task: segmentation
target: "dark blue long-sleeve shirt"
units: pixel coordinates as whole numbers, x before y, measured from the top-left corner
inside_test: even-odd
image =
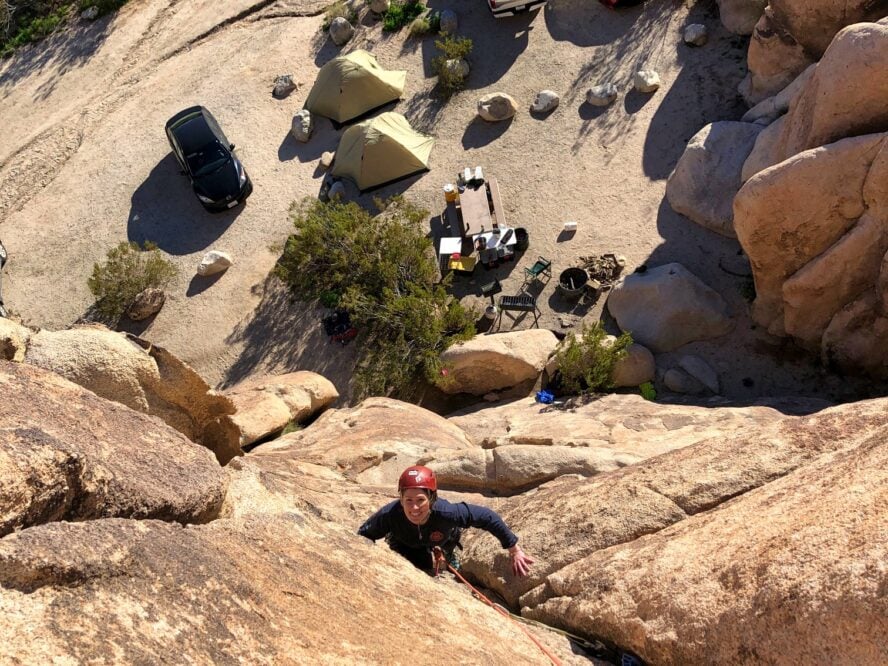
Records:
[[[383,507],[367,520],[360,528],[357,533],[374,541],[389,535],[395,540],[410,548],[431,548],[437,545],[443,546],[458,539],[460,529],[471,527],[481,528],[496,537],[504,548],[510,548],[517,543],[518,538],[508,527],[499,515],[488,508],[463,502],[451,503],[443,499],[437,499],[432,508],[428,520],[422,525],[416,525],[410,522],[398,500],[393,501]]]

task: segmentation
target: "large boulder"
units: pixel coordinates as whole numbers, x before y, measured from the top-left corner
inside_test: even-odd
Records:
[[[246,446],[283,430],[287,424],[303,422],[328,406],[340,396],[332,382],[317,373],[306,371],[299,371],[281,375],[253,378],[240,383],[223,392],[234,404],[236,411],[230,418],[240,431],[240,446]]]
[[[743,171],[744,181],[755,173],[804,151],[849,137],[888,131],[888,48],[888,20],[879,24],[859,24],[848,27],[837,35],[819,63],[798,82],[793,82],[790,92],[792,96],[786,115],[760,135]]]
[[[31,526],[53,521],[88,520],[111,516],[160,519],[185,523],[206,522],[216,516],[224,498],[226,477],[210,452],[159,421],[99,397],[56,374],[31,366],[0,361],[0,479],[0,536]]]
[[[235,410],[227,398],[217,395],[195,371],[164,349],[139,338],[111,331],[101,326],[85,326],[63,331],[41,331],[31,336],[24,362],[55,372],[103,397],[142,412],[157,416],[189,438],[210,448],[222,465],[239,453],[238,440],[227,416]]]
[[[108,519],[40,526],[0,539],[0,662],[28,666],[53,663],[178,663],[213,664],[406,663],[417,661],[417,655],[445,655],[455,663],[539,664],[541,653],[516,624],[492,611],[456,584],[430,578],[382,545],[373,545],[354,534],[354,524],[346,528],[322,519],[297,495],[297,507],[285,513],[261,513],[189,528],[157,521]],[[573,663],[569,641],[553,633],[533,628],[533,635],[566,664]],[[415,624],[394,618],[423,617],[423,631],[417,632]]]
[[[635,387],[654,379],[656,369],[654,355],[645,347],[637,343],[633,343],[628,347],[626,355],[615,363],[611,377],[614,386],[618,388],[623,387]]]
[[[475,442],[486,449],[519,445],[531,445],[541,448],[553,446],[595,449],[617,461],[630,458],[645,459],[722,434],[726,436],[749,429],[755,430],[781,418],[781,410],[790,412],[803,408],[809,410],[826,406],[823,401],[777,404],[773,407],[763,405],[740,408],[723,407],[716,410],[711,408],[722,403],[715,401],[703,406],[667,405],[645,400],[641,396],[629,394],[621,395],[612,394],[593,400],[577,398],[561,408],[536,403],[532,397],[506,403],[461,410],[448,418]]]
[[[477,103],[477,111],[479,116],[486,121],[491,122],[496,122],[512,118],[518,110],[517,102],[512,96],[501,92],[495,92],[484,95]]]
[[[654,463],[645,470],[626,470],[617,487],[635,487],[639,498],[621,505],[614,518],[631,518],[631,524],[617,529],[632,541],[621,543],[606,531],[617,524],[604,510],[617,508],[610,502],[616,491],[598,482],[597,491],[586,496],[585,509],[595,516],[583,545],[593,542],[600,547],[586,557],[576,558],[581,533],[575,522],[570,525],[574,562],[547,576],[543,585],[521,597],[523,613],[539,621],[556,623],[571,632],[601,637],[639,655],[645,662],[662,664],[739,663],[753,655],[756,663],[821,663],[828,654],[832,662],[873,664],[884,662],[887,609],[884,563],[888,557],[888,531],[884,530],[888,498],[888,428],[884,424],[855,429],[853,411],[844,422],[852,432],[818,432],[803,426],[797,437],[755,441],[734,446],[731,453],[715,441],[706,444],[720,450],[719,465],[733,469],[715,476],[749,476],[727,500],[697,516],[686,511],[673,477],[667,481]],[[696,485],[722,486],[707,467],[685,459],[691,465],[680,473],[685,483],[698,474]],[[670,512],[691,515],[668,529],[657,529],[655,517],[666,523]],[[826,452],[805,465],[805,455],[817,441]],[[548,544],[561,532],[560,524],[547,523],[545,531]],[[765,454],[781,450],[785,458],[779,462],[754,455],[757,449]],[[566,485],[557,490],[578,504],[577,489]],[[534,504],[558,500],[548,492],[534,499]],[[830,419],[810,419],[807,423],[834,424],[835,412]],[[661,462],[677,472],[673,462],[687,450]],[[638,530],[657,531],[642,538]]]
[[[756,298],[752,310],[753,319],[773,333],[794,335],[808,346],[816,347],[824,330],[837,312],[877,282],[882,261],[888,245],[888,133],[845,139],[833,144],[800,153],[752,177],[741,189],[735,199],[735,229],[752,266],[756,289]]]
[[[474,443],[460,428],[446,419],[416,405],[386,398],[369,398],[353,408],[329,410],[308,427],[256,447],[251,453],[252,458],[267,457],[272,460],[299,461],[323,466],[343,474],[346,478],[368,484],[378,484],[389,488],[394,487],[402,469],[439,452],[474,448]]]
[[[336,46],[342,46],[351,39],[355,32],[354,28],[346,18],[342,17],[335,17],[330,25],[328,31],[330,38]]]
[[[885,419],[886,400],[882,399],[826,409],[810,416],[785,416],[778,413],[754,426],[724,431],[717,422],[719,410],[709,416],[710,435],[693,444],[616,471],[587,478],[565,476],[535,489],[533,493],[506,499],[500,509],[504,519],[520,537],[523,548],[537,559],[531,577],[515,581],[506,575],[507,558],[495,559],[493,568],[486,564],[500,553],[487,540],[467,538],[463,561],[464,570],[512,601],[538,619],[557,622],[564,628],[586,635],[600,636],[634,650],[640,639],[660,632],[625,616],[618,627],[611,627],[603,634],[589,624],[597,614],[574,614],[566,610],[573,598],[584,599],[596,591],[595,567],[589,563],[624,544],[617,552],[631,565],[636,561],[632,552],[654,537],[667,549],[677,524],[699,514],[702,525],[716,518],[723,504],[726,509],[742,502],[741,496],[830,455],[862,444],[877,434],[888,435]],[[678,558],[692,568],[705,562],[706,581],[689,572],[663,579],[662,593],[679,592],[690,580],[701,587],[697,620],[717,625],[726,609],[712,610],[712,603],[724,603],[735,612],[755,612],[755,608],[726,599],[719,602],[718,567],[708,570],[710,560],[684,556]],[[738,538],[768,533],[768,527],[753,509],[746,514],[746,525],[736,533]],[[569,579],[562,570],[575,571],[585,563],[592,577],[563,588],[559,580]],[[657,571],[645,557],[638,561],[640,574],[655,576]],[[829,519],[820,525],[824,538],[836,543]],[[866,486],[865,494],[884,493],[878,486]],[[664,663],[701,663],[701,659],[680,659]],[[725,558],[737,555],[732,544],[724,548]],[[713,597],[702,592],[710,583],[717,594]],[[827,506],[811,496],[811,506]],[[791,529],[783,538],[791,541]],[[703,651],[705,642],[695,644]]]
[[[768,125],[789,110],[791,102],[805,87],[817,66],[813,64],[806,68],[803,72],[793,79],[791,83],[774,95],[763,100],[750,109],[740,118],[743,123],[755,123],[763,125]]]
[[[639,462],[641,458],[627,453],[610,451],[603,448],[560,446],[513,445],[487,449],[478,449],[434,456],[422,461],[435,470],[441,488],[497,493],[501,495],[522,492],[564,475],[571,474],[590,476],[614,470]]]
[[[476,395],[483,395],[491,391],[511,387],[536,378],[545,366],[546,362],[557,346],[559,341],[553,332],[543,329],[530,329],[493,335],[482,335],[450,347],[441,354],[441,360],[448,370],[447,381],[442,384],[442,390],[448,393],[470,393]]]
[[[626,276],[616,283],[608,298],[607,306],[622,330],[630,332],[635,340],[657,353],[671,351],[689,342],[718,337],[730,331],[733,326],[727,305],[722,297],[680,264],[671,263]]]
[[[748,35],[752,34],[756,24],[761,17],[769,0],[717,0],[720,20],[727,30],[738,35]]]
[[[721,121],[704,126],[689,142],[667,183],[666,196],[672,208],[700,225],[725,236],[736,237],[733,227],[733,199],[741,185],[741,171],[759,133],[763,129],[761,125],[743,122]]]
[[[771,0],[754,30],[747,57],[749,72],[740,86],[740,91],[749,104],[753,105],[782,89],[808,66],[821,58],[837,34],[846,26],[882,18],[885,12],[884,4],[867,0],[810,0],[803,2],[796,0]]]

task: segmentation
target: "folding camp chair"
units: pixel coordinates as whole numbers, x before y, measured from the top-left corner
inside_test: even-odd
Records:
[[[537,261],[530,268],[524,267],[525,278],[524,280],[525,284],[529,280],[533,281],[540,278],[541,275],[545,275],[551,279],[551,261],[541,256],[539,256]]]

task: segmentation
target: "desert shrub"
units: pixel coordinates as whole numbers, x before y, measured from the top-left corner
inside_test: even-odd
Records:
[[[340,17],[345,19],[354,24],[357,18],[356,12],[343,0],[338,0],[325,9],[325,18],[323,24],[323,29],[328,30],[334,19]]]
[[[361,353],[355,375],[355,397],[360,398],[370,395],[397,395],[407,398],[422,380],[433,381],[440,375],[439,353],[452,343],[473,337],[475,313],[462,307],[438,281],[438,269],[432,242],[425,235],[421,224],[427,213],[399,197],[377,203],[383,211],[375,216],[353,202],[321,202],[309,199],[293,206],[290,212],[297,232],[289,238],[275,272],[302,301],[321,299],[327,293],[341,294],[337,305],[347,311],[360,332]]]
[[[103,264],[95,263],[91,277],[88,280],[88,285],[96,300],[95,309],[101,315],[113,321],[118,320],[140,292],[149,287],[165,288],[177,274],[176,268],[160,251],[154,243],[146,242],[141,249],[136,242],[124,242],[108,251],[106,260]]]
[[[399,2],[395,1],[390,4],[389,8],[383,16],[383,31],[388,32],[393,32],[399,30],[404,26],[410,23],[423,14],[426,8],[422,2]]]
[[[628,347],[632,344],[632,337],[625,332],[612,342],[606,339],[607,334],[599,322],[589,326],[584,326],[579,336],[572,333],[565,338],[556,355],[556,363],[560,374],[562,387],[566,392],[579,394],[603,391],[612,387],[611,376],[616,362],[626,356]]]
[[[446,65],[449,60],[467,60],[473,48],[473,43],[470,38],[454,36],[444,33],[441,38],[435,41],[435,45],[440,53],[432,59],[432,70],[438,77],[439,84],[444,93],[449,95],[465,87],[465,76],[459,71]]]
[[[0,0],[0,57],[8,57],[18,48],[26,44],[38,41],[62,27],[80,11],[92,6],[99,7],[99,15],[103,15],[117,9],[128,0]]]
[[[431,25],[429,19],[426,17],[422,16],[413,20],[413,21],[410,25],[409,33],[411,37],[421,37],[427,34],[431,31]]]

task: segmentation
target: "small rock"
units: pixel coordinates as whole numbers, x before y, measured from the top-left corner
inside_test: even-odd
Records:
[[[336,17],[331,23],[329,29],[329,35],[331,39],[337,46],[341,46],[348,42],[354,34],[354,28],[344,17]]]
[[[440,27],[439,29],[441,33],[455,34],[458,27],[458,18],[455,12],[449,9],[445,9],[440,12]]]
[[[460,76],[464,78],[468,76],[470,72],[470,67],[467,61],[463,59],[449,59],[444,62],[444,69],[452,76]]]
[[[217,250],[213,250],[206,253],[203,257],[197,269],[197,274],[203,276],[212,275],[228,269],[233,263],[231,256],[227,253]]]
[[[138,294],[133,302],[129,307],[126,312],[127,317],[133,321],[140,321],[146,319],[159,311],[162,307],[165,301],[165,294],[163,290],[155,287],[149,287]]]
[[[286,97],[298,87],[296,83],[292,79],[292,75],[280,75],[275,80],[274,86],[272,94],[277,99],[282,99]]]
[[[341,200],[345,198],[346,191],[344,183],[339,179],[331,184],[327,194],[329,200]]]
[[[478,101],[477,110],[482,119],[489,122],[495,122],[509,119],[513,117],[518,109],[515,99],[506,93],[496,92],[485,95]]]
[[[696,23],[685,26],[683,37],[685,43],[695,46],[702,46],[706,44],[708,40],[708,32],[705,25]]]
[[[296,140],[304,143],[309,141],[313,130],[313,121],[310,111],[305,108],[296,113],[293,119],[291,129],[291,133]]]
[[[96,5],[90,7],[83,11],[80,15],[81,19],[86,20],[92,21],[98,18],[99,14],[99,9]]]
[[[671,368],[664,374],[664,384],[673,392],[684,394],[701,394],[705,392],[706,388],[703,384],[683,370],[678,368]]]
[[[551,90],[543,90],[538,93],[531,107],[531,112],[542,113],[547,113],[552,111],[560,104],[560,96],[555,92]]]
[[[617,362],[613,369],[611,379],[616,387],[633,387],[652,380],[656,371],[655,359],[651,351],[639,344],[634,343],[628,347],[626,356]]]
[[[330,151],[325,151],[321,156],[319,162],[320,167],[325,170],[329,169],[333,162],[335,157],[335,153]]]
[[[685,355],[679,361],[679,366],[692,377],[702,384],[713,393],[719,394],[719,386],[718,375],[708,363],[698,356],[692,355]]]
[[[651,93],[657,90],[660,85],[660,79],[658,73],[653,70],[640,70],[636,72],[634,79],[634,86],[637,91],[643,93]]]
[[[574,318],[563,316],[559,316],[559,321],[562,328],[570,328],[574,326],[576,322]]]
[[[607,106],[613,103],[616,99],[618,94],[618,90],[615,84],[611,83],[607,83],[594,86],[587,92],[586,101],[590,104],[601,107]]]
[[[487,402],[496,402],[501,398],[497,392],[491,392],[483,395],[483,400]]]
[[[388,10],[390,6],[390,0],[371,0],[369,6],[371,11],[375,14],[380,15],[385,14]]]

